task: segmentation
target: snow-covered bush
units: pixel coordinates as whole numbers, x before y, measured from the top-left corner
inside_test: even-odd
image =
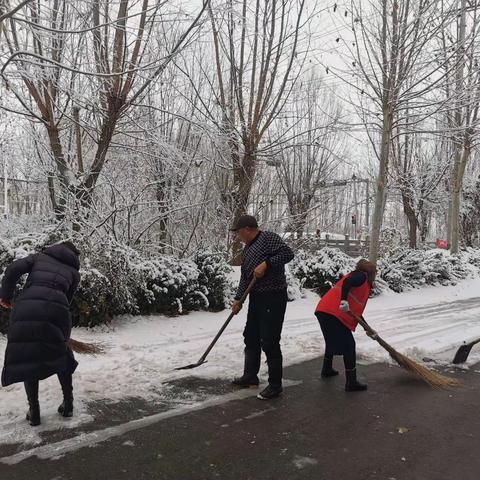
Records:
[[[140,313],[166,313],[171,314],[182,313],[189,310],[208,309],[208,301],[205,290],[199,285],[199,270],[193,261],[183,260],[167,255],[163,255],[150,259],[144,260],[137,266],[142,273],[144,281],[137,293],[139,299]]]
[[[297,252],[296,256],[290,265],[290,270],[293,275],[298,278],[302,287],[311,289],[315,289],[318,293],[322,294],[333,286],[341,277],[354,269],[355,265],[355,260],[338,249],[325,247],[312,254],[302,251]]]
[[[100,282],[100,296],[97,301],[103,300],[111,304],[108,310],[111,316],[124,313],[138,314],[139,310],[137,299],[137,291],[142,282],[142,275],[137,266],[141,261],[139,253],[132,248],[113,242],[105,242],[100,245],[89,245],[82,243],[78,243],[81,253],[82,276],[88,276],[89,280],[97,279],[91,284],[92,290],[89,294],[84,285],[82,287],[87,296],[97,299],[96,283]],[[103,289],[105,282],[104,277],[108,282],[108,292],[104,298]]]
[[[468,247],[460,253],[462,256],[468,264],[475,270],[480,272],[480,249],[478,248],[474,248]]]
[[[407,244],[406,243],[406,239],[398,229],[387,227],[383,227],[380,233],[380,252],[379,252],[382,257],[390,255],[403,245]]]
[[[303,289],[300,281],[295,275],[291,273],[290,268],[287,267],[286,272],[287,285],[287,289],[288,301],[291,302],[300,299],[304,297]]]
[[[76,326],[83,326],[90,327],[108,322],[112,319],[111,296],[111,292],[112,286],[110,280],[97,269],[92,267],[87,260],[81,270],[81,282],[78,289],[71,306],[73,324]]]
[[[391,255],[379,260],[379,268],[381,277],[394,292],[402,292],[410,288],[416,288],[426,285],[452,285],[463,279],[471,277],[477,273],[480,262],[480,254],[475,254],[470,251],[466,251],[454,256],[444,249],[418,250],[406,248],[398,250]]]
[[[229,304],[233,289],[230,278],[231,268],[221,253],[209,251],[197,253],[194,259],[181,259],[166,255],[147,256],[129,247],[107,238],[103,243],[96,243],[84,238],[75,238],[75,242],[81,251],[81,282],[72,304],[72,316],[74,325],[85,326],[92,326],[107,322],[114,316],[127,313],[134,314],[151,314],[156,313],[177,314],[191,310],[206,309],[219,310],[224,308]],[[45,246],[61,240],[61,235],[48,231],[32,234],[21,233],[13,237],[0,239],[0,277],[6,267],[14,260],[39,251]],[[0,330],[5,332],[8,321],[8,312],[0,311]]]
[[[234,295],[234,286],[231,280],[230,276],[233,270],[226,260],[226,256],[225,252],[208,249],[197,251],[193,259],[199,270],[199,274],[198,281],[208,300],[208,308],[213,311],[221,311],[229,306]]]

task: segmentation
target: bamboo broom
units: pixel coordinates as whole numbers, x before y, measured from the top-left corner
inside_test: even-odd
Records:
[[[68,341],[68,345],[75,353],[95,356],[96,355],[105,353],[105,346],[100,343],[89,343],[83,342],[70,338]]]
[[[90,343],[82,342],[71,338],[66,342],[73,352],[80,354],[91,355],[96,355],[105,353],[105,345],[98,343]],[[3,302],[0,298],[0,307],[9,310],[13,307],[13,303],[7,302]]]
[[[368,334],[374,339],[390,354],[391,358],[403,368],[419,377],[434,388],[441,389],[448,389],[458,387],[462,384],[458,380],[448,377],[431,370],[424,366],[414,361],[397,351],[377,334],[364,319],[363,317],[358,317],[350,312],[349,313],[356,322],[361,325],[367,334]]]

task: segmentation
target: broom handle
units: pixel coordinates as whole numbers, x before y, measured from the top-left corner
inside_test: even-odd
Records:
[[[362,327],[367,333],[376,334],[374,339],[386,350],[391,354],[389,355],[394,355],[396,352],[391,345],[390,345],[377,334],[374,330],[365,320],[362,315],[361,318],[350,311],[348,313],[356,322],[362,326]]]
[[[229,316],[225,322],[200,359],[198,363],[203,363],[210,352],[231,321],[235,315],[232,311]],[[241,306],[243,305],[254,286],[257,279],[254,275],[243,295],[239,301]]]

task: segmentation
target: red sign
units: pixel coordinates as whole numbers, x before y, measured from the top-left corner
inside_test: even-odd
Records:
[[[448,244],[445,240],[439,239],[437,239],[436,242],[436,247],[440,249],[448,249]]]

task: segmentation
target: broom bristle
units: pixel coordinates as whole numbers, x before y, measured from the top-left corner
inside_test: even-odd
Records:
[[[431,370],[396,351],[391,351],[390,354],[393,359],[401,366],[407,370],[417,375],[434,388],[441,389],[446,389],[458,387],[462,384],[457,380],[443,375]]]
[[[90,355],[96,355],[105,353],[105,346],[100,343],[89,343],[78,341],[79,340],[70,339],[68,343],[71,349],[76,353]]]

